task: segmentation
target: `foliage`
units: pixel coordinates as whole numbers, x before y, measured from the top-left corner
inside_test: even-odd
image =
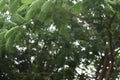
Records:
[[[120,4],[118,0],[60,0],[0,0],[0,58],[0,80],[75,80],[82,80],[93,79],[100,80],[104,79],[108,80],[113,79],[111,80],[119,79],[120,64],[119,66],[120,59],[120,12],[119,8]],[[89,74],[86,70],[90,69],[90,64],[92,67],[90,71],[93,73]],[[78,68],[82,70],[82,73],[77,70]],[[83,67],[80,66],[83,65]]]

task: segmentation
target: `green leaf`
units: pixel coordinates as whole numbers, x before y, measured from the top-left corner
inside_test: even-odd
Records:
[[[5,35],[4,36],[6,40],[6,42],[5,46],[7,51],[11,51],[12,47],[13,49],[13,44],[16,43],[17,43],[22,39],[23,35],[24,32],[22,31],[24,31],[22,27],[17,26],[15,27],[14,27],[7,31]]]
[[[117,12],[117,16],[120,20],[120,12]]]
[[[120,2],[116,0],[106,0],[109,4],[115,5]]]
[[[83,3],[79,2],[75,4],[71,9],[72,12],[78,15],[79,15],[82,10],[82,5],[81,7],[82,4]]]
[[[8,30],[6,29],[0,29],[0,33],[6,32]]]
[[[2,11],[4,9],[6,0],[0,0],[0,11]]]
[[[15,13],[13,16],[15,21],[16,21],[21,24],[25,23],[26,22],[25,18],[20,15],[21,14]]]
[[[16,23],[11,21],[8,21],[4,23],[4,26],[7,27],[12,27],[18,25]]]
[[[26,9],[28,5],[24,4],[18,8],[17,11],[18,12],[22,11]]]
[[[5,40],[9,39],[9,37],[13,36],[15,32],[16,33],[19,29],[21,27],[17,26],[15,27],[14,27],[7,31],[4,37],[7,39]]]
[[[36,0],[21,0],[22,3],[26,4],[30,4],[34,1]]]
[[[33,18],[33,16],[34,16],[36,12],[40,12],[37,10],[41,9],[42,4],[46,1],[44,0],[35,0],[35,1],[31,3],[33,4],[31,4],[29,9],[26,14],[25,17],[26,20],[31,20],[29,19]]]
[[[16,43],[20,43],[20,42],[24,36],[24,32],[26,31],[22,28],[21,27],[17,33],[16,33],[14,41]]]
[[[49,25],[53,23],[54,22],[52,18],[50,17],[51,18],[47,18],[45,21],[44,25]]]
[[[59,30],[59,32],[66,40],[70,40],[70,35],[67,28],[65,26],[61,26]]]
[[[13,41],[14,36],[10,36],[6,41],[5,47],[8,52],[13,50],[11,50],[13,47],[14,39]]]
[[[47,13],[50,9],[52,5],[53,5],[51,0],[47,1],[42,5],[41,10],[42,13]]]
[[[4,44],[3,45],[4,37],[4,36],[7,31],[7,29],[1,29],[0,32],[0,49]]]
[[[4,38],[4,34],[9,30],[6,29],[1,29],[0,32],[0,40]]]
[[[51,0],[49,1],[47,1],[42,5],[41,10],[39,17],[41,22],[43,22],[44,21],[46,17],[48,12],[52,11],[52,5],[53,5]]]
[[[13,15],[17,10],[19,7],[19,3],[20,5],[19,0],[13,0],[15,1],[10,1],[10,7],[9,5],[10,11]]]

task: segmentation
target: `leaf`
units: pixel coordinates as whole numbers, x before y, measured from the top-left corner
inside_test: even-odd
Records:
[[[5,33],[7,32],[7,29],[1,29],[0,32],[0,48],[4,45],[3,42]]]
[[[48,1],[47,1],[43,4],[41,8],[41,12],[46,13],[48,12],[52,5],[52,1],[50,0]]]
[[[46,1],[44,0],[36,0],[33,2],[32,3],[29,8],[29,9],[26,14],[25,17],[26,20],[30,20],[35,14],[37,11],[37,9],[41,9],[42,4]]]
[[[13,46],[14,40],[13,41],[14,36],[10,36],[6,41],[5,47],[8,52],[11,51],[13,50],[11,50]]]
[[[5,29],[1,29],[0,32],[0,40],[4,39],[4,34],[9,30]]]
[[[19,28],[19,26],[15,26],[17,27],[14,27],[7,31],[5,35],[3,36],[7,39],[5,40],[9,39],[9,37],[13,36],[15,32],[17,32]]]
[[[110,4],[115,5],[120,1],[115,0],[105,0]]]
[[[6,44],[5,44],[7,52],[8,50],[9,52],[12,48],[14,43],[17,43],[22,39],[23,35],[24,32],[22,31],[24,31],[22,27],[17,26],[15,27],[14,27],[7,31],[5,35],[4,36],[6,40]]]
[[[12,47],[13,49],[13,44],[16,43],[18,43],[21,39],[23,35],[22,36],[23,32],[22,33],[23,29],[24,28],[17,26],[12,28],[7,32],[6,33],[4,36],[6,40],[6,42],[5,46],[7,51],[11,51]]]
[[[82,6],[81,2],[79,2],[75,4],[71,9],[72,12],[78,15],[79,15],[82,10],[82,8],[81,4]]]
[[[17,24],[11,21],[6,21],[8,22],[4,22],[4,26],[7,27],[5,26],[9,27],[7,26],[12,27],[17,25]]]
[[[4,9],[5,5],[5,0],[0,0],[0,11],[2,11]]]
[[[16,35],[14,40],[15,42],[19,42],[22,36],[22,33],[19,31]]]
[[[19,0],[13,0],[15,1],[10,1],[10,7],[9,5],[10,11],[13,15],[17,10],[19,6]]]
[[[59,9],[61,10],[55,10],[57,11],[53,14],[54,16],[53,17],[54,21],[57,26],[63,26],[68,25],[71,19],[70,20],[71,16],[69,13],[69,12],[64,11],[64,9]]]
[[[17,13],[13,15],[13,16],[15,20],[16,22],[17,20],[17,22],[22,24],[26,22],[25,18],[20,15],[20,14]]]
[[[61,5],[63,6],[62,7],[67,10],[69,10],[73,7],[70,5],[65,3]]]
[[[5,32],[8,30],[6,29],[0,29],[0,33]]]
[[[120,18],[120,12],[117,12],[117,16],[119,20]]]
[[[28,5],[24,4],[18,8],[17,11],[18,12],[19,12],[26,9]]]
[[[53,23],[54,22],[52,18],[50,17],[51,18],[47,18],[44,24],[45,25],[49,25]]]
[[[0,32],[0,39],[1,39],[5,37],[3,36],[7,31],[7,29],[2,29],[2,32]]]
[[[72,68],[69,68],[65,69],[65,75],[68,80],[73,80],[74,78],[74,70]]]
[[[61,54],[58,55],[56,61],[57,63],[57,67],[62,67],[65,63],[65,55],[61,53]]]
[[[41,22],[43,22],[44,21],[46,17],[48,12],[52,10],[52,5],[53,5],[51,0],[49,1],[47,1],[42,5],[41,10],[39,17]]]
[[[30,4],[34,1],[36,0],[21,0],[22,3],[26,4]]]
[[[22,28],[20,29],[18,29],[20,30],[16,33],[14,41],[15,43],[19,43],[22,39],[24,34],[24,29]]]
[[[70,35],[67,28],[65,26],[61,26],[63,27],[60,27],[59,33],[67,40],[70,40]]]

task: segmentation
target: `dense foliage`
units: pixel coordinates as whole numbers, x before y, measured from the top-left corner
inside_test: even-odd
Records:
[[[119,71],[120,71],[120,25],[120,0],[0,0],[0,80],[90,80],[104,80],[102,79],[109,80],[115,80],[119,79],[120,75]]]

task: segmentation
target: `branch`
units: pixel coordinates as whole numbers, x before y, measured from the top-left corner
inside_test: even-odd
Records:
[[[109,60],[107,59],[109,59],[107,55],[106,55],[104,59],[103,68],[100,70],[102,70],[99,76],[98,75],[96,80],[102,80],[104,76],[105,71],[106,73],[106,68],[108,64]]]
[[[104,55],[101,59],[100,63],[97,68],[96,75],[96,80],[99,74],[99,72],[102,66],[104,59]]]
[[[110,62],[111,60],[110,66],[107,73],[106,78],[106,80],[110,80],[110,77],[112,73],[113,69],[114,62],[113,59],[114,56],[111,55],[110,58]]]
[[[113,53],[114,51],[113,47],[112,34],[111,24],[112,25],[114,18],[115,20],[116,12],[110,20],[108,27],[108,30],[107,28],[109,35],[109,44],[110,54],[109,61],[111,61],[110,66],[107,73],[106,78],[106,80],[109,80],[112,73],[114,62],[114,54]]]
[[[110,21],[108,25],[108,30],[107,28],[109,35],[109,41],[110,53],[113,54],[113,49],[112,36],[112,31],[111,26],[116,15],[115,13],[112,18],[111,17]]]

